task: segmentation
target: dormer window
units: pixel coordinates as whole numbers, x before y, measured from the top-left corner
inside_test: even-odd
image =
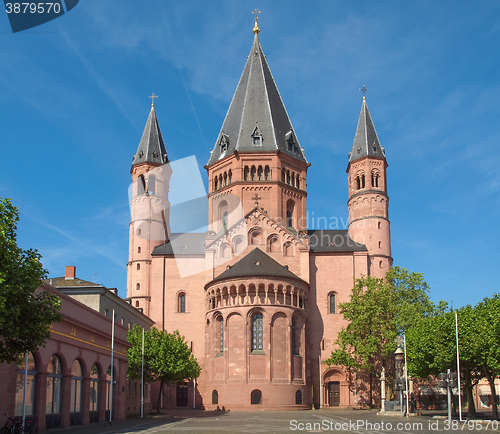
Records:
[[[221,138],[219,143],[221,156],[222,155],[227,151],[229,142],[228,136],[226,134],[222,133]]]
[[[295,142],[292,131],[290,129],[285,135],[285,140],[287,147],[288,151],[292,152],[296,152],[297,149],[295,145]]]
[[[252,145],[255,146],[262,146],[262,135],[258,127],[256,127],[252,135]]]

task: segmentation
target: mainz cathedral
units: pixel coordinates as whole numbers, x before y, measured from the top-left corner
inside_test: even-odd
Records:
[[[196,406],[200,408],[233,410],[252,409],[308,409],[313,406],[332,407],[354,406],[355,394],[351,379],[342,367],[329,366],[322,362],[330,357],[338,333],[346,323],[339,311],[339,303],[348,301],[356,278],[363,276],[383,277],[392,264],[389,221],[385,150],[380,143],[364,97],[352,148],[346,143],[349,226],[347,230],[311,230],[307,228],[307,174],[311,165],[293,127],[259,42],[259,27],[256,19],[252,47],[220,131],[205,167],[208,173],[208,197],[203,202],[208,208],[208,230],[201,233],[170,233],[169,189],[171,177],[175,175],[163,140],[153,102],[146,125],[131,167],[132,187],[130,196],[131,214],[127,287],[127,300],[155,321],[157,329],[169,331],[180,330],[203,370],[195,383],[165,386],[163,397],[164,406]]]

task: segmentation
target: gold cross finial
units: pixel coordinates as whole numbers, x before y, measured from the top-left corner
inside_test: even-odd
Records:
[[[258,208],[259,199],[260,201],[261,197],[259,197],[257,193],[256,193],[254,197],[251,199],[255,201],[256,208],[257,206]]]
[[[367,99],[365,97],[365,93],[369,90],[364,86],[366,85],[363,85],[362,88],[358,89],[363,93],[363,99]]]
[[[152,101],[152,107],[154,107],[154,100],[159,97],[155,95],[154,92],[153,92],[151,96],[147,97],[150,98]]]
[[[251,13],[255,15],[255,24],[253,30],[254,34],[256,34],[257,35],[260,31],[260,29],[258,25],[258,17],[261,12],[260,10],[256,9]]]

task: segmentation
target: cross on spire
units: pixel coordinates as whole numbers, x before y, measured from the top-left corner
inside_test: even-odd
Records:
[[[259,200],[263,198],[259,197],[257,193],[256,193],[254,197],[251,199],[255,201],[256,208],[257,206],[258,208]]]
[[[154,94],[154,91],[151,96],[147,97],[150,98],[152,101],[152,107],[154,107],[154,101],[157,97],[158,99],[158,96]]]
[[[362,87],[363,88],[358,89],[363,93],[363,97],[365,100],[365,94],[368,90],[365,86],[364,84]]]

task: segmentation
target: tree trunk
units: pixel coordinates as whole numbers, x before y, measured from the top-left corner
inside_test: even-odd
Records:
[[[473,389],[471,375],[468,363],[466,363],[465,370],[465,385],[467,397],[468,406],[468,410],[467,417],[470,419],[474,418],[476,413],[475,410],[475,406],[473,396]]]
[[[163,386],[164,384],[162,379],[160,382],[160,386],[159,391],[157,403],[157,412],[159,415],[160,411],[161,397],[162,396]]]
[[[491,375],[488,375],[487,378],[490,386],[490,390],[492,397],[493,401],[492,402],[492,416],[493,420],[498,420],[498,400],[496,392],[495,381],[495,376]]]

